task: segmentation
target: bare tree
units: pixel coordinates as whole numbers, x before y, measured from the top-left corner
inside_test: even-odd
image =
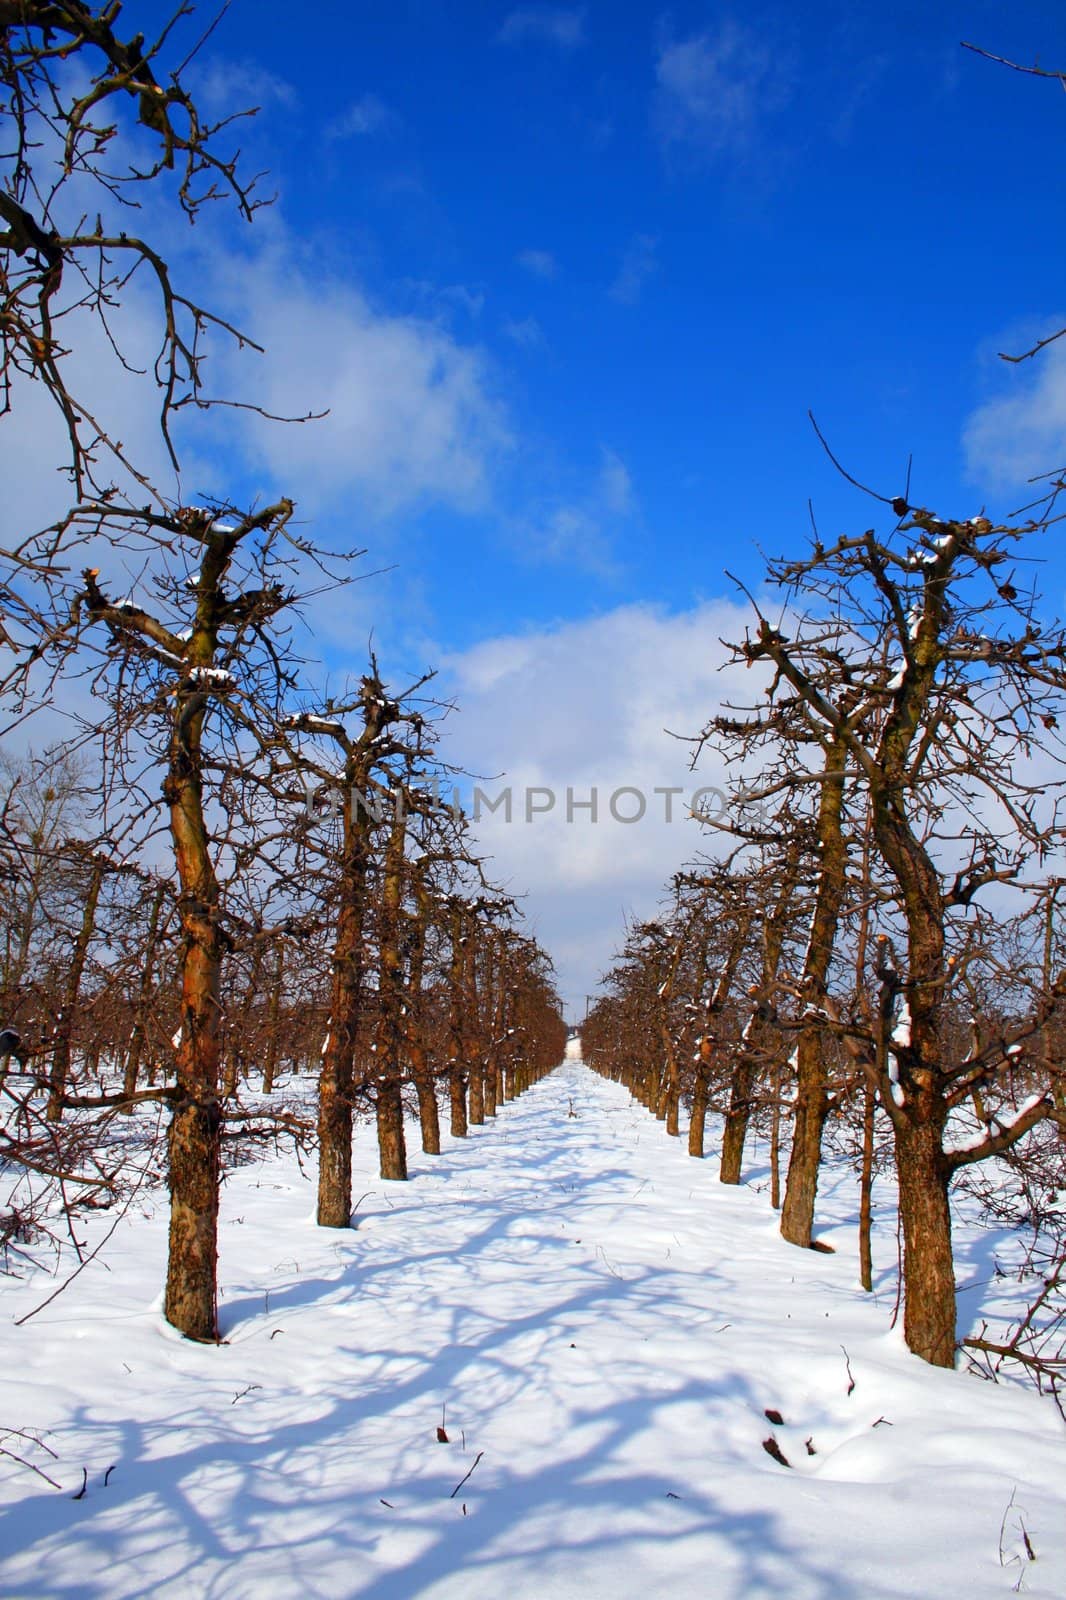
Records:
[[[944,1058],[944,1005],[954,977],[949,935],[952,912],[964,912],[984,886],[1019,880],[1032,853],[1046,850],[1058,824],[1054,813],[1039,815],[1045,784],[1026,781],[1021,766],[1039,747],[1058,754],[1056,721],[1063,708],[1064,636],[1038,626],[1033,602],[1020,596],[1004,567],[1024,530],[992,526],[988,521],[947,522],[900,505],[901,535],[882,541],[871,531],[796,562],[771,564],[771,576],[809,609],[791,638],[760,615],[756,634],[740,648],[743,659],[773,663],[782,692],[799,700],[826,749],[839,744],[868,797],[873,841],[892,888],[906,943],[906,965],[901,969],[884,939],[877,970],[882,987],[886,1048],[858,1044],[853,1026],[840,1029],[857,1062],[875,1084],[893,1125],[899,1174],[906,1290],[905,1331],[910,1347],[935,1365],[954,1362],[955,1312],[948,1185],[959,1167],[1009,1148],[1055,1108],[1050,1096],[1037,1096],[1006,1124],[997,1123],[971,1148],[950,1150],[944,1145],[949,1112],[976,1086],[993,1078],[1014,1041],[1009,1035],[958,1064]],[[1002,807],[1007,831],[986,827],[977,807]],[[1049,999],[1039,995],[1032,1017],[1019,1025],[1019,1038],[1038,1026]],[[839,1025],[837,1009],[826,996],[823,1018]],[[878,644],[887,638],[898,655],[886,662]],[[941,837],[954,842],[947,862],[937,844]]]
[[[159,345],[154,367],[161,434],[176,466],[171,424],[183,407],[203,405],[202,339],[212,326],[247,344],[253,343],[177,287],[158,245],[130,230],[127,218],[145,187],[168,192],[191,223],[210,203],[228,195],[249,221],[260,204],[255,180],[241,177],[238,152],[222,153],[219,145],[235,118],[207,121],[182,78],[202,39],[176,61],[175,31],[194,9],[182,0],[153,41],[119,30],[119,6],[74,0],[3,0],[0,4],[0,110],[10,131],[0,163],[0,301],[0,417],[11,410],[19,381],[40,382],[59,411],[68,441],[67,464],[78,500],[111,491],[113,471],[148,488],[143,467],[132,461],[107,421],[71,381],[69,356],[87,317],[105,329],[124,365],[112,325],[133,275],[148,274],[159,297]]]
[[[271,632],[293,598],[280,581],[275,558],[293,510],[286,500],[248,516],[195,510],[151,516],[150,529],[167,557],[193,574],[180,578],[164,567],[156,581],[157,610],[108,596],[96,569],[87,569],[68,624],[57,626],[49,646],[65,663],[103,634],[96,681],[114,709],[106,726],[110,760],[133,792],[145,788],[136,765],[163,772],[162,795],[179,890],[181,1000],[174,1085],[138,1091],[136,1096],[165,1098],[172,1104],[168,1139],[171,1219],[165,1310],[168,1320],[188,1337],[205,1340],[217,1338],[216,1297],[217,1222],[221,1119],[219,1075],[223,1016],[222,969],[228,943],[217,861],[227,837],[212,826],[210,811],[220,781],[243,770],[239,749],[254,749],[287,684]],[[181,605],[191,620],[183,630],[166,613]]]

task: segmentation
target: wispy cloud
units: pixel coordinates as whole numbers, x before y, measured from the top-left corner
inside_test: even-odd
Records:
[[[555,278],[558,271],[556,259],[551,252],[540,249],[527,249],[520,252],[516,258],[518,264],[535,277],[547,280]]]
[[[1066,338],[1048,347],[1030,365],[1009,368],[1008,389],[976,408],[964,428],[963,442],[969,474],[977,484],[990,489],[1019,487],[1035,475],[1060,470],[1066,463]],[[1051,331],[1064,324],[1062,319],[1052,322]]]
[[[502,325],[502,333],[521,348],[532,349],[544,344],[543,330],[535,318],[527,317],[519,319],[506,319]]]
[[[451,319],[457,314],[473,322],[478,320],[483,313],[486,301],[485,291],[481,287],[473,288],[461,283],[440,285],[424,279],[401,280],[417,304],[429,314],[438,318]]]
[[[560,565],[614,579],[618,574],[618,562],[614,552],[619,526],[632,520],[638,509],[630,475],[620,455],[606,447],[602,447],[599,468],[589,486],[573,496],[544,503],[522,519],[518,529],[525,555],[533,562]]]
[[[658,265],[656,254],[658,241],[656,237],[648,234],[638,234],[632,239],[624,252],[618,272],[608,291],[611,298],[620,304],[630,306],[637,304],[647,281],[655,274]]]
[[[294,106],[298,97],[292,84],[257,64],[245,61],[217,59],[196,68],[195,75],[198,100],[214,113],[231,114],[235,107],[261,107],[271,105]]]
[[[584,41],[585,7],[570,8],[541,5],[533,5],[512,10],[504,20],[498,34],[499,41],[506,44],[515,44],[531,39],[550,43],[564,50],[576,49]]]
[[[602,456],[599,483],[599,496],[606,511],[617,516],[630,516],[635,508],[635,499],[631,476],[625,464],[617,453],[604,446]]]
[[[329,139],[337,140],[393,131],[400,123],[399,115],[372,93],[366,93],[356,100],[340,115],[328,124],[326,134]]]
[[[755,30],[728,20],[684,39],[668,39],[661,45],[656,66],[657,93],[656,118],[663,142],[693,145],[709,155],[751,144],[762,117],[788,97],[782,64]]]

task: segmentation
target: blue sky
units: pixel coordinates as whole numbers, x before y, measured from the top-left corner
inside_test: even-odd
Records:
[[[366,582],[315,602],[312,642],[333,682],[361,670],[372,634],[387,676],[399,683],[434,665],[461,708],[448,719],[444,753],[474,771],[557,788],[687,782],[685,749],[663,731],[696,732],[731,686],[721,639],[742,632],[747,611],[724,571],[758,585],[761,555],[800,549],[812,499],[822,536],[864,528],[877,509],[839,480],[810,431],[809,407],[849,469],[887,494],[900,493],[913,454],[912,498],[952,517],[1004,511],[1026,500],[1025,477],[1066,462],[1066,340],[1019,368],[997,359],[1066,322],[1066,101],[1058,84],[1016,74],[959,48],[963,38],[1022,62],[1066,67],[1066,9],[1059,0],[758,5],[588,3],[574,6],[318,0],[298,12],[280,0],[233,0],[193,68],[199,100],[217,115],[259,103],[260,116],[239,128],[247,169],[266,168],[278,201],[249,227],[223,206],[190,233],[162,219],[176,271],[268,348],[261,358],[214,346],[208,385],[288,414],[329,408],[325,420],[290,429],[220,412],[183,438],[182,498],[289,493],[322,543],[368,548]],[[486,845],[554,953],[571,1006],[579,1011],[632,913],[649,914],[661,883],[702,843],[695,826],[566,825],[487,827]],[[55,450],[32,397],[7,435],[23,461],[0,519],[33,522]],[[151,413],[100,352],[83,354],[132,447],[153,451]],[[1066,561],[1053,534],[1044,584],[1049,611],[1066,611]],[[130,0],[123,17],[149,34],[171,6]],[[134,337],[154,314],[135,294],[129,307]],[[184,50],[214,13],[206,5],[186,28]]]
[[[234,6],[210,42],[210,67],[233,71],[231,94],[264,98],[250,153],[269,162],[285,222],[327,277],[357,284],[377,312],[433,322],[478,362],[477,386],[496,426],[474,446],[486,474],[476,494],[417,494],[370,543],[408,552],[390,589],[409,598],[428,634],[460,650],[491,634],[645,599],[680,608],[723,589],[722,566],[757,574],[755,542],[786,549],[805,532],[807,495],[830,531],[868,514],[834,479],[806,422],[810,406],[853,470],[894,493],[914,452],[914,494],[950,515],[1012,500],[1012,475],[967,458],[967,425],[984,402],[1032,377],[1007,371],[994,355],[1064,312],[1063,95],[1056,85],[1018,76],[959,49],[963,37],[1023,60],[1066,61],[1066,13],[1059,4],[699,6],[602,5],[320,4],[292,40],[287,5]]]

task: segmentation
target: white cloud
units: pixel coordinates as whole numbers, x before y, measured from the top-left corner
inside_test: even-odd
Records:
[[[512,822],[484,810],[475,833],[493,858],[492,871],[529,895],[523,906],[558,965],[561,984],[574,1004],[582,1003],[623,937],[624,913],[650,914],[670,875],[695,853],[714,849],[714,841],[682,812],[698,786],[722,784],[723,768],[715,757],[706,754],[696,776],[687,771],[692,747],[667,733],[694,735],[726,698],[742,704],[759,689],[755,674],[725,664],[728,653],[719,640],[740,637],[751,616],[746,607],[719,599],[677,614],[644,605],[624,606],[599,617],[528,634],[492,639],[444,662],[461,708],[446,725],[445,754],[470,771],[506,775],[481,785],[491,799],[512,788]],[[641,820],[627,824],[611,818],[611,794],[632,787],[646,797],[647,809]],[[524,821],[525,788],[549,788],[557,798],[551,811]],[[599,818],[575,805],[567,822],[567,787],[578,803],[597,791]],[[666,822],[667,799],[655,787],[683,790],[671,802],[676,821]],[[616,811],[638,810],[635,795],[618,795]]]
[[[609,578],[617,576],[617,563],[613,553],[617,526],[636,515],[637,505],[628,468],[616,453],[603,447],[598,471],[586,491],[566,500],[546,501],[519,520],[516,531],[523,552],[530,561],[553,563],[596,573]]]
[[[557,274],[557,265],[555,257],[551,252],[540,249],[526,249],[519,253],[516,259],[519,265],[532,275],[547,280],[553,279]]]
[[[517,319],[508,319],[503,322],[502,329],[504,335],[522,348],[533,349],[545,343],[543,331],[536,319],[531,317]]]
[[[533,5],[515,9],[508,14],[499,30],[498,39],[504,44],[516,44],[531,39],[551,43],[565,50],[571,50],[582,44],[584,37],[585,8],[568,8],[543,5]]]
[[[235,110],[272,105],[293,106],[298,98],[294,86],[255,62],[217,59],[202,66],[195,66],[192,78],[198,102],[215,115],[232,115]]]
[[[730,20],[685,39],[664,41],[655,66],[658,90],[657,118],[663,141],[693,144],[710,154],[749,145],[761,117],[782,99],[784,92],[780,66],[754,30]]]
[[[1008,388],[973,411],[964,429],[963,440],[968,470],[975,482],[990,489],[1018,487],[1034,476],[1062,469],[1066,462],[1066,338],[1050,346],[1026,364],[1006,368]]]
[[[338,140],[350,137],[356,137],[389,131],[397,126],[400,120],[397,114],[373,93],[365,93],[327,126],[326,132],[327,138]]]
[[[637,234],[630,242],[625,251],[617,274],[609,290],[610,297],[620,304],[630,306],[638,303],[645,284],[655,273],[658,265],[656,255],[658,241],[656,237],[646,234]]]
[[[605,509],[614,515],[629,516],[634,508],[634,495],[630,473],[621,458],[614,452],[605,447],[602,452],[602,460],[599,484],[601,498]]]
[[[463,344],[436,321],[376,310],[356,286],[295,265],[285,239],[267,254],[238,264],[230,258],[221,290],[239,313],[241,323],[267,350],[259,359],[226,351],[221,360],[223,389],[281,416],[326,411],[324,419],[290,427],[268,422],[247,411],[230,414],[228,427],[252,466],[279,487],[289,486],[303,507],[316,510],[350,492],[370,513],[390,514],[431,499],[467,511],[486,504],[495,466],[513,442],[504,408],[494,395],[491,363],[477,347]]]

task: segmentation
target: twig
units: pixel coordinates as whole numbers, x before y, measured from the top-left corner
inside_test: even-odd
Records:
[[[141,1173],[136,1184],[110,1227],[96,1246],[80,1263],[67,1279],[61,1284],[43,1301],[20,1318],[16,1319],[14,1325],[20,1327],[46,1308],[68,1288],[80,1274],[96,1257],[109,1241],[128,1211],[139,1191],[148,1172],[147,1163]]]
[[[1066,71],[1052,69],[1043,69],[1037,66],[1026,66],[995,54],[972,43],[961,41],[961,47],[991,61],[1023,74],[1058,80],[1066,90]]]
[[[812,426],[826,454],[839,473],[852,485],[885,505],[893,505],[893,498],[881,494],[864,484],[845,469],[833,452],[819,426],[812,410],[808,410],[808,416]]]
[[[58,1490],[63,1487],[36,1465],[3,1446],[0,1446],[0,1455],[4,1455],[29,1469],[42,1478],[54,1488]]]
[[[844,1354],[848,1379],[847,1395],[849,1396],[854,1390],[856,1386],[850,1365],[850,1361],[848,1353],[845,1347],[841,1344],[840,1348]]]
[[[472,1466],[462,1480],[456,1486],[451,1493],[450,1498],[455,1498],[459,1491],[469,1479],[485,1452],[479,1451]]]

